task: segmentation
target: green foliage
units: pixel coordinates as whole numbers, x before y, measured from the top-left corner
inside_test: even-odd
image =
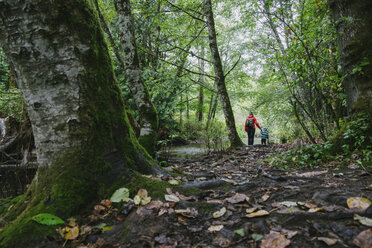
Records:
[[[217,121],[215,120],[211,120],[207,130],[204,129],[201,135],[202,138],[206,144],[208,149],[210,150],[221,151],[225,150],[228,146],[229,145],[226,139],[228,134],[227,135],[227,130],[224,122]]]
[[[372,167],[372,137],[368,136],[369,124],[369,117],[367,114],[363,114],[349,122],[345,122],[346,127],[344,132],[341,134],[341,138],[318,144],[313,144],[300,149],[293,149],[272,158],[267,161],[272,165],[286,168],[299,167],[312,167],[336,160],[340,162],[339,165],[345,165],[353,160],[363,168]]]
[[[64,221],[60,218],[54,215],[47,213],[41,213],[37,215],[33,217],[32,216],[32,221],[33,220],[40,224],[45,225],[53,225],[64,224]]]

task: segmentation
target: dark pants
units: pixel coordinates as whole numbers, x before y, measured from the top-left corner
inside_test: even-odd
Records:
[[[252,145],[254,144],[254,140],[255,130],[254,128],[248,128],[247,132],[248,134],[248,145]]]
[[[261,145],[267,145],[267,139],[261,139]]]

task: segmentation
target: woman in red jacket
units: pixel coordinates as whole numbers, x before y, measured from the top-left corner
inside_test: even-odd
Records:
[[[247,132],[248,136],[248,145],[253,145],[254,143],[255,127],[257,126],[261,131],[261,128],[258,123],[256,119],[253,115],[253,112],[251,112],[249,116],[247,118],[245,124],[245,131]]]

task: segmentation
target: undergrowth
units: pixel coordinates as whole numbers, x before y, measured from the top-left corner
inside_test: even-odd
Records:
[[[315,166],[326,165],[329,163],[334,163],[340,166],[354,163],[358,165],[363,169],[372,168],[372,138],[369,134],[370,127],[369,120],[370,117],[366,114],[363,114],[349,122],[345,129],[338,134],[329,141],[318,144],[313,144],[300,149],[293,149],[270,158],[264,160],[271,165],[280,167],[286,169],[305,167],[313,168]]]

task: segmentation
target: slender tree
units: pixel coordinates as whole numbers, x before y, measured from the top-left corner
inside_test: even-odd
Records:
[[[55,234],[55,229],[48,226],[39,225],[30,219],[40,213],[49,213],[65,218],[75,215],[99,198],[111,191],[112,184],[118,185],[131,179],[127,176],[131,170],[146,172],[152,172],[151,161],[142,147],[138,143],[128,121],[122,98],[113,73],[112,64],[95,9],[91,1],[58,0],[54,1],[30,0],[23,1],[5,0],[0,2],[0,42],[14,68],[17,83],[23,94],[34,133],[39,168],[37,174],[28,190],[19,202],[6,216],[5,221],[14,221],[4,229],[0,235],[0,247],[32,247],[44,237],[50,234]]]
[[[215,75],[215,81],[217,86],[218,92],[223,110],[229,138],[231,147],[239,147],[244,146],[236,130],[235,124],[235,120],[232,109],[228,93],[227,92],[225,81],[225,77],[219,52],[218,50],[217,39],[213,14],[211,0],[205,0],[205,9],[206,19],[209,35],[209,45],[212,57]]]
[[[138,109],[140,117],[140,125],[141,127],[139,141],[151,155],[155,154],[158,126],[158,117],[156,109],[152,102],[147,88],[144,83],[142,76],[142,72],[139,61],[134,30],[134,26],[133,17],[131,11],[130,0],[115,0],[115,6],[118,13],[119,21],[119,27],[121,35],[121,42],[124,54],[124,67],[126,75],[132,95]]]
[[[201,85],[204,84],[204,75],[202,75],[204,72],[205,62],[203,59],[204,59],[204,48],[202,44],[200,47],[201,51],[200,52],[200,56],[202,59],[199,59],[199,66],[200,70],[199,81],[200,82],[199,89],[198,106],[197,111],[196,118],[200,123],[203,119],[203,113],[204,95],[204,87]]]

